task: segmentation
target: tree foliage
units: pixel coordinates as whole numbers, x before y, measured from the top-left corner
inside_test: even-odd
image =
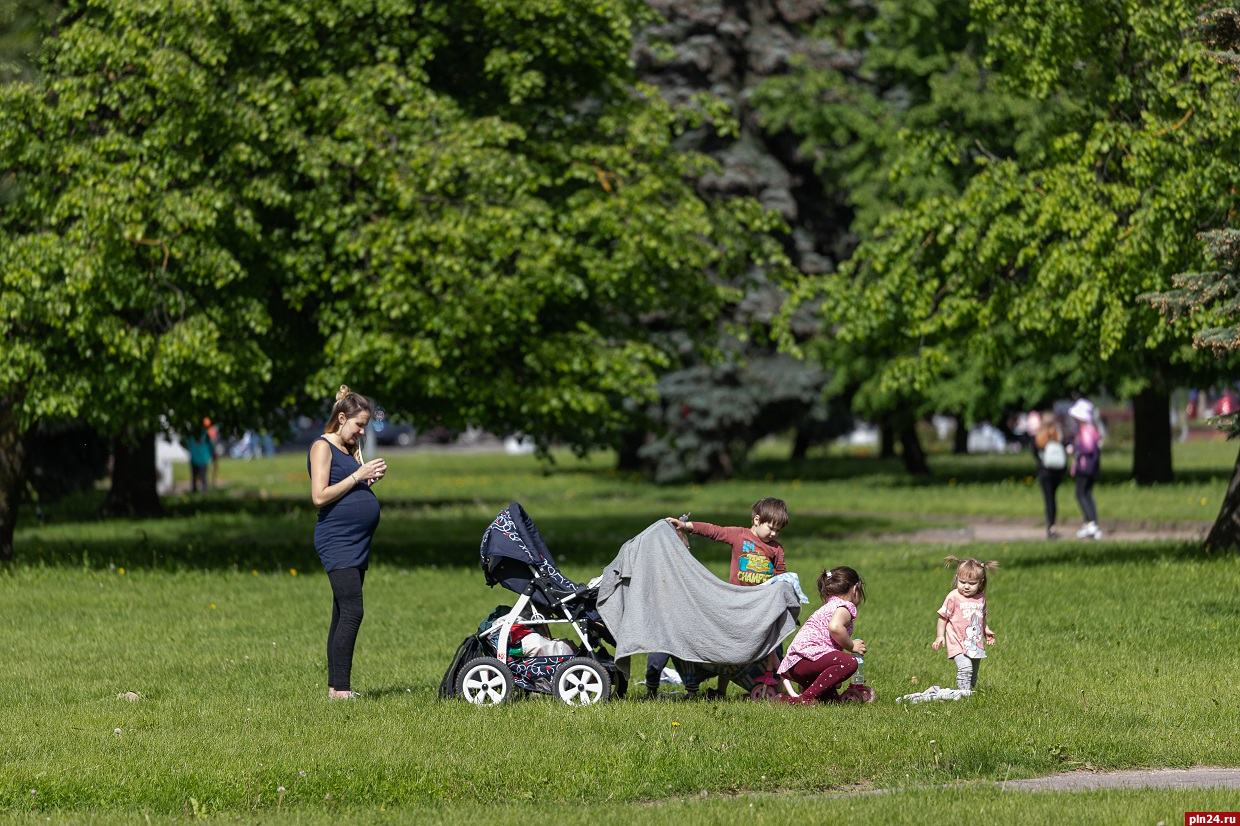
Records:
[[[983,63],[985,36],[974,24],[969,4],[938,0],[869,0],[861,3],[828,3],[826,13],[814,22],[810,34],[849,59],[822,62],[799,57],[791,73],[767,80],[753,95],[765,128],[799,136],[803,154],[811,159],[826,189],[845,199],[854,212],[852,229],[860,235],[869,234],[889,212],[936,197],[957,195],[974,173],[976,158],[1019,155],[1037,160],[1045,155],[1045,134],[1071,107],[1056,98],[1040,100],[1003,86]]]
[[[10,83],[0,90],[0,164],[16,192],[0,213],[1,324],[11,345],[0,356],[0,379],[19,429],[41,418],[81,416],[107,434],[152,433],[169,408],[182,423],[208,413],[226,421],[256,425],[277,408],[320,399],[343,381],[420,423],[434,420],[529,432],[586,446],[605,437],[621,415],[607,402],[617,396],[647,397],[672,351],[668,330],[683,329],[703,352],[712,347],[714,314],[759,264],[782,265],[781,251],[765,234],[779,223],[752,201],[707,202],[687,182],[709,162],[673,148],[676,132],[703,120],[705,112],[678,110],[632,80],[627,54],[631,28],[646,8],[633,0],[456,0],[452,3],[354,0],[326,4],[307,0],[77,0],[61,15],[39,56],[40,79]]]
[[[1240,230],[1235,229],[1237,213],[1234,205],[1220,216],[1222,226],[1201,234],[1206,257],[1213,266],[1208,270],[1184,272],[1174,277],[1170,288],[1142,296],[1161,311],[1171,323],[1192,321],[1196,326],[1193,344],[1220,359],[1230,359],[1240,347],[1240,302],[1236,299],[1240,288]],[[1197,20],[1197,32],[1211,57],[1236,77],[1235,70],[1240,67],[1240,10],[1232,6],[1206,9]],[[1240,549],[1240,461],[1238,457],[1227,492],[1205,544],[1207,549]],[[1240,435],[1240,417],[1233,414],[1226,424],[1231,438]],[[1237,188],[1233,173],[1232,192]]]
[[[838,274],[808,288],[825,291],[824,310],[835,323],[836,341],[828,346],[863,353],[872,372],[863,380],[863,393],[933,400],[947,377],[974,375],[979,396],[997,396],[1014,365],[1025,376],[1057,354],[1072,354],[1068,374],[1079,390],[1105,384],[1124,397],[1154,388],[1164,394],[1175,380],[1215,369],[1194,356],[1186,335],[1166,327],[1136,296],[1162,285],[1196,255],[1191,236],[1236,205],[1233,171],[1238,159],[1236,98],[1223,73],[1183,32],[1194,12],[1189,3],[1017,3],[1006,0],[976,0],[970,5],[972,29],[984,36],[978,61],[986,69],[987,87],[1027,98],[1029,106],[1046,102],[1056,117],[1035,129],[1042,145],[1034,151],[1018,139],[1002,154],[991,151],[962,160],[971,170],[963,187],[888,211]],[[942,125],[952,134],[966,133],[960,118]],[[910,164],[921,156],[903,151]]]

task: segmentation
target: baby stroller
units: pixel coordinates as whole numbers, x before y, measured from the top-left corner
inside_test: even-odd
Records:
[[[502,606],[472,635],[462,643],[441,685],[441,697],[457,695],[476,705],[499,705],[512,701],[518,688],[526,692],[550,694],[571,705],[593,705],[624,694],[627,681],[602,643],[615,643],[596,611],[597,588],[579,585],[561,574],[534,523],[519,503],[513,503],[496,517],[484,534],[480,549],[481,563],[488,586],[501,585],[520,596],[513,607]],[[535,629],[568,625],[575,640],[557,642],[558,653],[526,655],[522,645],[513,641]]]

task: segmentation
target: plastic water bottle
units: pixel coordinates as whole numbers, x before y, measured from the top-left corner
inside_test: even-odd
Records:
[[[857,669],[851,679],[851,684],[856,685],[864,685],[866,681],[864,674],[864,660],[861,656],[855,655],[854,656],[857,661]]]

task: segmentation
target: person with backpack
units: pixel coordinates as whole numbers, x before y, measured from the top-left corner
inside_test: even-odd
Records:
[[[1101,435],[1095,423],[1095,407],[1088,399],[1078,398],[1067,412],[1076,424],[1077,430],[1071,444],[1072,460],[1071,474],[1074,478],[1076,498],[1082,512],[1084,523],[1076,535],[1080,539],[1100,539],[1104,536],[1097,523],[1097,512],[1093,494],[1093,489],[1100,472]]]
[[[1031,421],[1036,416],[1036,423],[1030,422],[1035,433],[1032,445],[1037,467],[1036,474],[1043,497],[1048,539],[1057,539],[1059,535],[1056,530],[1057,508],[1056,496],[1058,488],[1062,481],[1067,464],[1067,455],[1063,440],[1063,435],[1052,412],[1030,413]]]

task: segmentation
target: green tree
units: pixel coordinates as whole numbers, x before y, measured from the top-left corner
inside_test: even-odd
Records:
[[[1230,359],[1240,346],[1240,230],[1235,228],[1236,212],[1234,207],[1222,216],[1229,226],[1202,233],[1206,257],[1212,265],[1210,269],[1182,273],[1173,278],[1171,288],[1142,296],[1157,308],[1173,323],[1191,320],[1196,328],[1192,345],[1217,357]],[[1197,19],[1197,31],[1210,56],[1225,68],[1233,72],[1240,67],[1240,9],[1233,6],[1209,9]],[[1206,549],[1240,549],[1240,456],[1239,456],[1218,515],[1205,542]],[[1240,415],[1233,414],[1226,425],[1230,439],[1240,436]]]
[[[82,1],[71,4],[40,53],[41,80],[8,84],[0,101],[0,162],[17,194],[2,210],[0,322],[10,346],[0,356],[0,437],[18,437],[41,417],[80,416],[117,440],[147,495],[127,501],[149,508],[154,484],[152,436],[166,411],[185,424],[206,412],[226,421],[257,425],[275,407],[323,397],[343,381],[424,423],[435,419],[529,432],[586,446],[604,439],[622,415],[606,403],[615,396],[647,397],[672,352],[665,330],[683,329],[703,352],[712,347],[714,314],[758,265],[783,261],[767,232],[779,223],[752,201],[707,202],[686,182],[708,162],[674,150],[675,133],[712,115],[704,108],[680,111],[633,82],[626,56],[631,27],[646,8],[633,1],[487,0],[418,4],[395,0],[188,2]],[[0,536],[12,536],[11,507]]]
[[[1231,185],[1237,147],[1235,96],[1218,67],[1200,56],[1197,44],[1180,36],[1193,14],[1189,3],[1026,3],[978,0],[972,4],[973,26],[986,35],[982,64],[992,67],[991,82],[1010,95],[1026,89],[1032,102],[1049,101],[1063,113],[1042,134],[1043,147],[1027,152],[1018,141],[1005,156],[993,152],[970,158],[974,170],[959,193],[946,192],[887,214],[840,273],[825,284],[829,312],[841,344],[869,355],[877,368],[865,381],[875,393],[916,393],[932,399],[944,376],[967,375],[982,358],[989,366],[978,375],[979,387],[993,394],[1008,370],[1027,375],[1052,354],[1071,353],[1075,388],[1087,390],[1102,384],[1136,402],[1138,453],[1133,474],[1143,483],[1170,478],[1169,390],[1177,383],[1213,368],[1194,356],[1186,336],[1165,327],[1135,296],[1163,284],[1196,255],[1189,239],[1237,201]]]
[[[833,51],[852,58],[827,61],[802,58],[789,75],[766,81],[754,96],[766,128],[795,134],[826,189],[851,207],[854,240],[870,236],[886,216],[936,197],[956,197],[978,170],[977,160],[1020,155],[1038,163],[1046,157],[1048,133],[1072,116],[1072,108],[1056,99],[1037,101],[1004,85],[984,63],[985,35],[975,27],[969,5],[933,0],[901,2],[878,0],[861,4],[830,4],[811,32]],[[952,412],[965,424],[997,416],[1013,399],[1002,396],[1002,378],[971,349],[958,355],[973,362],[923,388],[879,389],[871,379],[892,354],[885,346],[871,347],[872,342],[827,336],[806,346],[814,359],[833,368],[835,392],[850,400],[859,414],[884,423],[884,428],[900,435],[907,468],[915,473],[928,470],[913,425],[931,412]]]

